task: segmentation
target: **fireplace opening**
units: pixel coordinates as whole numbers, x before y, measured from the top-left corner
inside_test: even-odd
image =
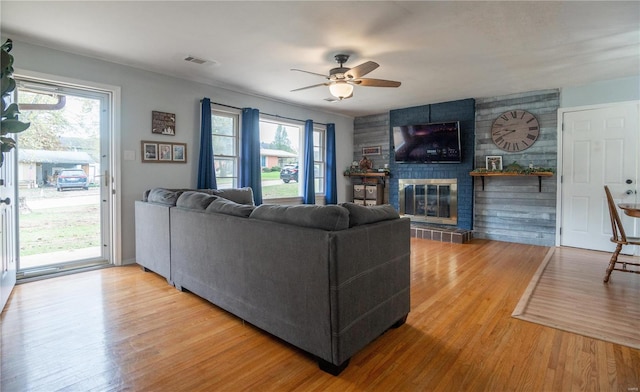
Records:
[[[453,225],[457,225],[457,179],[399,179],[399,206],[401,215],[410,217],[412,221],[417,222],[433,223]]]

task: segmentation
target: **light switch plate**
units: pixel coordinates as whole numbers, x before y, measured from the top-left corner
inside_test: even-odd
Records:
[[[131,150],[125,150],[124,153],[124,160],[127,161],[134,161],[135,159],[135,151]]]

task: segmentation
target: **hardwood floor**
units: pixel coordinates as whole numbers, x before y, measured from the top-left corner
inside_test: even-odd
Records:
[[[412,307],[406,324],[383,335],[353,357],[349,366],[338,378],[321,372],[311,357],[191,294],[178,292],[157,275],[143,272],[136,266],[112,268],[24,284],[16,287],[1,318],[2,326],[0,391],[233,391],[240,390],[391,391],[495,391],[514,390],[537,391],[637,391],[640,386],[640,351],[515,319],[510,316],[548,248],[518,244],[479,240],[460,245],[412,238]],[[603,272],[608,260],[602,260]]]

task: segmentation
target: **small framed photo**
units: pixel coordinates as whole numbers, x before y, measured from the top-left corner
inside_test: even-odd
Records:
[[[158,160],[161,161],[172,161],[172,145],[170,144],[158,144],[159,151],[159,155]]]
[[[143,141],[142,144],[142,162],[153,162],[158,160],[158,144],[156,143]]]
[[[486,156],[486,170],[491,171],[501,171],[503,170],[502,157],[503,156]]]
[[[362,155],[381,155],[381,146],[371,146],[367,147],[363,147],[362,150]]]
[[[184,143],[173,143],[173,150],[172,148],[173,160],[175,162],[179,162],[186,163],[187,161],[187,155],[186,144]]]
[[[152,133],[156,134],[169,135],[174,136],[176,128],[176,118],[175,114],[171,113],[162,112],[156,111],[152,111]]]

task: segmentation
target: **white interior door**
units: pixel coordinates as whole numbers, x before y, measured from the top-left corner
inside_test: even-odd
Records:
[[[612,251],[614,247],[609,240],[611,236],[611,228],[604,190],[604,184],[609,187],[616,202],[637,202],[639,189],[638,184],[640,169],[639,146],[640,142],[639,119],[639,103],[633,103],[584,110],[568,111],[563,114],[562,153],[562,183],[561,196],[562,209],[560,245],[604,251]],[[639,220],[631,218],[621,213],[621,217],[628,235],[637,235],[640,225]],[[636,250],[626,248],[632,252]]]
[[[15,149],[10,152],[5,154],[5,160],[3,165],[0,169],[0,254],[2,270],[0,272],[0,312],[3,309],[16,282],[16,250],[17,250],[15,230],[16,203],[15,196],[16,192],[15,185]]]

